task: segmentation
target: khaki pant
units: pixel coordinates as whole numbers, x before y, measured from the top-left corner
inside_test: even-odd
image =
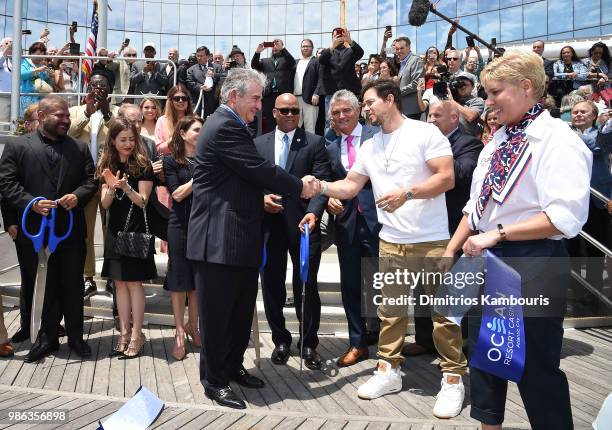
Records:
[[[314,106],[305,102],[301,95],[297,96],[300,112],[299,126],[305,125],[304,126],[305,131],[312,133],[315,133],[315,129],[317,121],[319,109],[319,106]]]
[[[84,277],[95,277],[95,249],[94,244],[95,228],[98,206],[100,210],[102,224],[103,240],[105,240],[106,234],[106,211],[100,204],[100,191],[98,191],[84,207],[84,212],[87,229],[86,251],[87,251],[84,269]]]
[[[447,240],[409,244],[393,244],[380,239],[379,254],[381,258],[380,265],[380,272],[395,272],[396,268],[402,270],[406,269],[416,272],[426,271],[440,272],[435,263],[435,257],[442,257],[447,244]],[[402,305],[388,306],[381,305],[378,309],[378,315],[381,320],[378,355],[382,359],[391,362],[393,367],[397,367],[404,359],[401,353],[408,324],[407,307]],[[462,341],[461,327],[438,315],[432,314],[434,344],[441,357],[440,365],[443,373],[465,374],[467,369],[467,361],[462,351],[463,339]],[[399,297],[403,294],[409,294],[410,288],[405,285],[385,284],[382,289],[382,297]],[[436,286],[427,284],[423,286],[426,294],[435,294]],[[428,257],[421,259],[416,257]]]

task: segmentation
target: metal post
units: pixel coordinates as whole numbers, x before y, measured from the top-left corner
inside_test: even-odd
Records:
[[[98,0],[98,27],[97,46],[109,48],[107,45],[107,31],[108,27],[107,23],[108,13],[108,0]]]
[[[340,27],[345,28],[346,28],[346,0],[341,0],[340,3],[340,8],[341,6],[340,13]]]
[[[12,66],[11,115],[10,113],[11,125],[11,131],[15,131],[16,129],[20,103],[20,90],[21,76],[20,69],[22,49],[22,0],[13,0],[14,7],[13,16],[13,31]]]

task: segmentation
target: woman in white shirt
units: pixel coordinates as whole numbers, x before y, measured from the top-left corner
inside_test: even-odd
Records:
[[[464,209],[464,217],[447,247],[445,257],[451,257],[461,250],[468,256],[480,256],[487,248],[498,257],[525,257],[506,262],[522,275],[521,291],[523,297],[536,297],[541,294],[551,300],[546,314],[538,317],[528,306],[523,306],[526,355],[524,369],[518,386],[532,429],[573,429],[568,383],[565,375],[559,368],[566,290],[569,283],[569,266],[564,259],[555,259],[550,257],[566,257],[567,253],[562,239],[576,236],[588,218],[589,182],[592,159],[585,146],[567,124],[551,117],[538,101],[544,90],[545,76],[541,58],[532,53],[512,51],[488,64],[481,74],[481,81],[488,94],[487,107],[497,115],[501,127],[481,153],[473,176],[471,197]],[[485,430],[500,430],[504,417],[507,380],[470,366],[472,417],[480,421]],[[474,354],[481,318],[470,318],[470,355]]]

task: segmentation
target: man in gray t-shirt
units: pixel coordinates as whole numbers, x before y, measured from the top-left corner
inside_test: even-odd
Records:
[[[482,131],[479,123],[479,119],[484,110],[485,104],[483,99],[479,97],[474,97],[472,93],[475,83],[475,76],[466,72],[459,72],[454,75],[453,79],[458,81],[460,84],[456,91],[457,98],[455,99],[449,89],[449,99],[455,108],[459,111],[460,115],[459,120],[465,131],[473,136],[480,137]]]

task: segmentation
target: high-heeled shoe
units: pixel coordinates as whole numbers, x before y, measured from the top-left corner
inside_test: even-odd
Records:
[[[144,344],[146,340],[144,333],[140,333],[139,337],[130,339],[130,343],[124,353],[125,358],[134,358],[140,355],[144,348]]]
[[[201,348],[202,343],[201,342],[201,338],[198,326],[194,327],[189,323],[187,323],[184,327],[185,332],[187,336],[191,338],[191,342],[194,347],[197,348]]]
[[[110,354],[110,357],[118,356],[119,355],[123,355],[130,341],[130,335],[128,334],[123,334],[119,336],[119,339],[117,344]]]
[[[178,362],[184,359],[186,355],[185,342],[185,334],[181,335],[177,333],[175,335],[174,345],[172,351],[172,355]]]

